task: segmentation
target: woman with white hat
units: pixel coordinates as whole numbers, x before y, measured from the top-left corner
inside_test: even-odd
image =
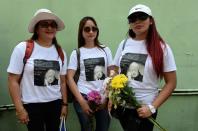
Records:
[[[128,17],[129,29],[127,38],[121,42],[117,50],[114,60],[114,64],[119,67],[119,72],[126,75],[131,63],[137,63],[137,65],[141,65],[141,73],[142,77],[135,76],[134,79],[129,79],[128,86],[132,88],[135,93],[135,96],[138,102],[142,104],[141,108],[135,109],[132,107],[119,107],[115,110],[112,110],[117,116],[124,130],[125,131],[153,131],[153,125],[147,118],[151,116],[156,119],[157,114],[157,110],[168,98],[176,87],[176,66],[173,54],[168,44],[162,39],[157,31],[152,13],[149,7],[139,4],[130,9]],[[165,82],[160,93],[158,93],[159,81],[164,78]],[[111,104],[109,106],[111,109]]]
[[[10,63],[7,70],[8,74],[8,82],[10,94],[14,104],[16,108],[16,113],[18,118],[21,123],[26,124],[29,131],[58,131],[59,128],[60,118],[67,115],[67,103],[66,92],[65,79],[67,64],[66,54],[61,48],[56,39],[56,35],[57,31],[63,30],[65,26],[62,20],[48,9],[39,9],[35,14],[30,22],[28,29],[30,33],[33,33],[32,37],[27,41],[21,42],[15,47],[13,52],[11,56]],[[46,73],[50,70],[57,72],[56,80],[54,78],[49,84],[45,84],[45,79]]]

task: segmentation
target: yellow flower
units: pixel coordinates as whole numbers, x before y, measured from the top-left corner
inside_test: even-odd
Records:
[[[128,79],[124,74],[119,74],[121,75],[117,75],[114,77],[113,78],[111,81],[111,86],[113,89],[117,89],[124,88],[126,86]]]

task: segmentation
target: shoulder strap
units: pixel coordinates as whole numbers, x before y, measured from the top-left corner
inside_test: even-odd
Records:
[[[124,40],[124,42],[122,48],[122,52],[124,50],[128,37]]]
[[[77,70],[80,70],[80,49],[74,49],[76,50],[77,60]]]
[[[25,65],[27,61],[30,57],[33,51],[34,45],[34,41],[32,40],[27,40],[26,45],[25,54],[23,60],[23,67],[22,71],[19,81],[20,83],[23,76],[24,70]]]
[[[23,59],[24,67],[27,61],[27,59],[29,59],[33,51],[34,45],[34,44],[33,40],[28,40],[26,43],[26,47],[25,54]]]
[[[62,63],[62,67],[64,64],[64,54],[61,47],[58,47],[57,50],[58,54],[61,59]]]

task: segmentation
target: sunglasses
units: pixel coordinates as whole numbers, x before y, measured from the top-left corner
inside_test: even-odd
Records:
[[[98,32],[98,28],[96,27],[85,27],[84,26],[83,31],[89,33],[90,31],[94,32]]]
[[[148,14],[141,12],[137,12],[139,13],[135,13],[129,16],[128,19],[129,23],[133,23],[137,21],[137,20],[141,20],[142,21],[146,20],[149,16]]]
[[[39,24],[40,27],[43,28],[48,28],[50,26],[52,28],[57,28],[57,23],[54,21],[49,22],[51,21],[40,21]]]

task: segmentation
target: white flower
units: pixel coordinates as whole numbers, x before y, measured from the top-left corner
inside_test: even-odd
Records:
[[[103,83],[103,85],[104,89],[106,89],[108,85],[109,84],[111,79],[113,79],[111,77],[107,77],[107,79],[106,77]]]

